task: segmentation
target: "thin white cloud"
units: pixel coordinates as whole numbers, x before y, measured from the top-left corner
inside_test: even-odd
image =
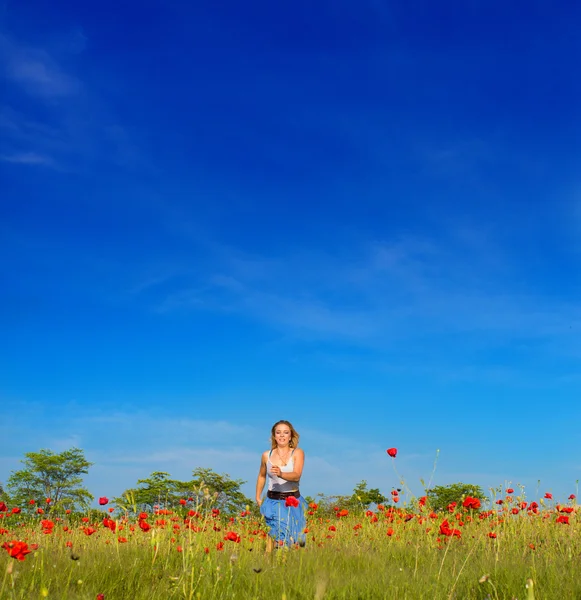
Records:
[[[29,94],[46,98],[56,98],[73,94],[80,90],[80,82],[76,79],[63,71],[53,58],[43,49],[29,47],[16,43],[4,35],[0,35],[0,52],[6,77],[14,83],[18,85]]]
[[[26,152],[24,153],[4,154],[0,156],[0,161],[14,164],[46,166],[56,168],[56,163],[50,157],[39,154],[35,152]]]

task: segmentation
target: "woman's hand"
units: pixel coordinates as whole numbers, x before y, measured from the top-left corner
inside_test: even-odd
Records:
[[[276,476],[280,478],[282,473],[281,468],[280,466],[274,465],[271,468],[271,473]]]
[[[258,497],[256,498],[256,502],[258,506],[259,507],[260,507],[263,501],[264,500],[260,497]]]

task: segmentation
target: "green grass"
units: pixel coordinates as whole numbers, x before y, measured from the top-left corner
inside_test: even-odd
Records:
[[[199,532],[185,527],[182,513],[163,516],[167,524],[155,526],[155,516],[148,519],[153,528],[143,533],[133,519],[116,521],[125,528],[114,533],[100,523],[92,523],[98,531],[89,537],[82,531],[86,523],[56,521],[53,533],[43,534],[38,519],[14,514],[0,521],[6,532],[0,536],[0,545],[15,539],[39,546],[19,562],[0,548],[0,598],[8,600],[46,598],[95,600],[99,593],[107,600],[184,599],[340,599],[513,600],[581,600],[581,538],[576,506],[568,524],[556,523],[556,508],[545,508],[538,514],[523,512],[513,516],[505,505],[502,513],[494,512],[482,520],[477,513],[440,514],[431,518],[427,510],[420,514],[415,506],[411,520],[405,521],[405,508],[392,514],[379,512],[376,523],[370,517],[350,515],[344,518],[310,516],[307,547],[276,550],[266,555],[264,533],[260,523],[248,516],[231,522],[226,518],[195,520]],[[438,532],[444,518],[461,531],[461,537],[446,537]],[[240,543],[223,540],[227,530],[241,535]],[[127,543],[118,543],[119,535],[127,538]],[[535,587],[525,587],[530,578]],[[498,536],[494,539],[488,535],[492,530]]]

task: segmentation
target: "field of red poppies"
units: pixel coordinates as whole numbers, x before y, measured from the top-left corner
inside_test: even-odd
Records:
[[[158,508],[148,513],[131,513],[110,505],[106,497],[100,498],[101,510],[78,515],[50,509],[50,499],[31,499],[28,507],[0,505],[0,599],[60,598],[64,599],[111,600],[157,598],[304,598],[515,599],[581,599],[581,541],[578,507],[573,493],[565,503],[556,503],[549,494],[531,502],[507,488],[501,497],[484,506],[479,499],[468,497],[437,513],[429,508],[426,497],[410,499],[395,497],[396,502],[357,513],[338,506],[324,515],[314,502],[309,507],[306,546],[265,552],[267,532],[254,511],[227,516],[216,509],[201,509],[186,497],[172,510]]]

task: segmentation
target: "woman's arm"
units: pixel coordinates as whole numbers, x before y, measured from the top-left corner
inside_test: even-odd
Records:
[[[256,487],[256,503],[260,506],[262,502],[262,494],[266,480],[267,473],[266,464],[266,458],[267,452],[262,454],[261,463],[257,480]]]
[[[281,478],[288,481],[294,481],[298,482],[300,479],[302,474],[304,463],[304,453],[302,449],[296,449],[293,455],[293,465],[294,467],[292,472],[281,472],[277,475]]]

